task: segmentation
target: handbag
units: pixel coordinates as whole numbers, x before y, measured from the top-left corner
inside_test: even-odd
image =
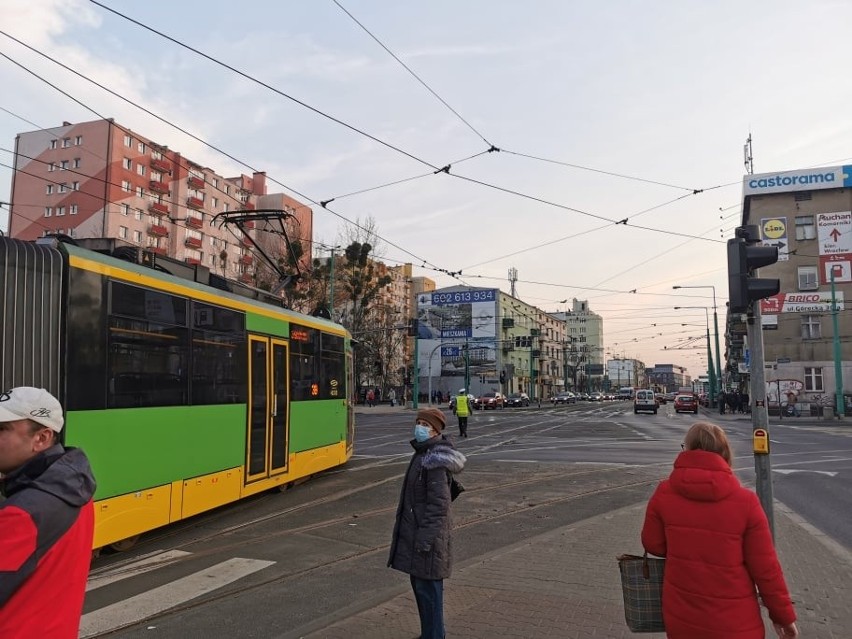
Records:
[[[453,477],[451,475],[450,483],[450,487],[451,501],[455,501],[455,500],[461,493],[465,491],[465,487]]]
[[[621,578],[626,622],[630,631],[637,633],[665,632],[662,607],[662,593],[665,562],[663,558],[648,558],[647,552],[642,556],[624,554],[617,557]]]

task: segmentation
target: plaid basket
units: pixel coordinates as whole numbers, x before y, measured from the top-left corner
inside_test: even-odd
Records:
[[[648,558],[646,553],[642,556],[624,554],[617,557],[621,577],[626,621],[630,631],[638,633],[665,632],[662,610],[662,591],[665,560],[660,558]]]

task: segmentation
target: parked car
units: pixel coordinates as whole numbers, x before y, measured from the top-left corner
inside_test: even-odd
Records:
[[[592,393],[589,397],[589,401],[602,402],[605,398],[603,394],[599,392],[594,392],[596,393]]]
[[[554,405],[559,404],[569,404],[576,403],[576,397],[573,393],[569,392],[560,393],[553,397],[551,400]]]
[[[641,389],[635,392],[634,397],[634,414],[638,414],[640,412],[652,412],[657,415],[658,409],[658,403],[653,390]]]
[[[679,394],[675,396],[674,405],[674,409],[676,413],[685,412],[691,412],[698,415],[699,409],[698,411],[699,406],[697,397],[692,394]]]
[[[659,405],[664,405],[666,404],[668,400],[667,399],[666,394],[662,393],[657,393],[656,392],[655,397]]]
[[[505,400],[505,406],[519,406],[524,407],[530,405],[530,399],[526,393],[511,393]]]
[[[498,408],[503,409],[505,406],[504,396],[499,392],[489,392],[481,395],[475,400],[474,404],[475,408],[482,410],[487,409],[496,409]]]

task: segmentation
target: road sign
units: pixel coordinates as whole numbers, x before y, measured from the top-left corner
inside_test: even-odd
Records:
[[[762,218],[761,221],[760,231],[762,240],[761,243],[764,246],[775,246],[778,250],[778,261],[789,261],[789,244],[787,234],[787,217],[777,217],[775,218]]]
[[[847,282],[852,281],[852,229],[852,211],[841,211],[817,215],[817,231],[819,246],[821,281],[825,284],[830,282],[832,268],[839,267],[839,271],[835,273],[835,282]]]

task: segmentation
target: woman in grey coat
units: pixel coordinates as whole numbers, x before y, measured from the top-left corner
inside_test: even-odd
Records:
[[[388,563],[390,567],[409,574],[420,617],[422,639],[443,639],[445,635],[443,617],[443,580],[451,575],[452,556],[451,547],[450,485],[452,474],[462,471],[466,457],[454,448],[450,440],[442,434],[445,426],[444,412],[434,408],[418,410],[415,427],[415,438],[410,442],[415,451],[408,466],[399,501]]]

